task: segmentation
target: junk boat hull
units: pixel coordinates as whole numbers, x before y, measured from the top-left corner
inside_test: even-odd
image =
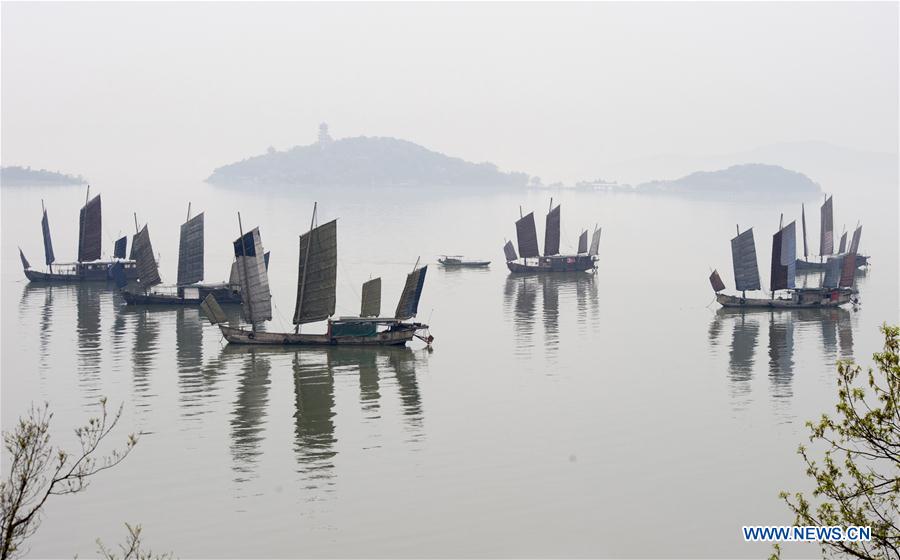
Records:
[[[506,263],[511,273],[544,273],[577,272],[592,271],[596,268],[595,257],[588,255],[580,255],[558,255],[536,258],[537,263],[533,264],[526,262],[509,261]]]
[[[96,261],[88,263],[75,263],[74,268],[69,267],[66,272],[43,272],[25,268],[24,273],[30,282],[62,283],[69,282],[105,282],[113,279],[110,270],[112,266],[118,262],[122,263],[126,278],[130,280],[137,279],[138,275],[135,261]],[[60,267],[66,268],[65,265],[56,265]]]
[[[229,284],[211,284],[207,285],[200,284],[191,286],[186,292],[184,287],[178,288],[177,293],[141,292],[123,289],[121,293],[128,305],[198,305],[209,295],[213,295],[220,304],[241,304],[241,298],[240,291],[232,288]]]
[[[329,324],[329,332],[325,334],[284,333],[253,331],[219,324],[223,337],[231,344],[293,346],[325,346],[344,345],[367,346],[401,346],[412,340],[418,330],[428,329],[428,326],[420,323],[404,323],[398,322],[390,325],[389,329],[372,334],[354,335],[334,335],[334,324]]]
[[[827,266],[826,262],[809,261],[801,259],[796,259],[796,270],[803,273],[810,272],[824,272]],[[856,268],[868,266],[868,262],[869,256],[856,254]]]
[[[847,288],[821,289],[798,289],[793,291],[791,298],[748,298],[720,293],[716,295],[717,302],[725,308],[766,308],[789,309],[823,308],[836,307],[849,303],[856,303],[855,290]]]

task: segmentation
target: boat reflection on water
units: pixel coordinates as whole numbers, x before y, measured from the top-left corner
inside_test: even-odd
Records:
[[[241,359],[241,370],[232,424],[232,454],[239,466],[235,469],[243,480],[253,471],[266,415],[271,372],[286,372],[289,368],[293,378],[294,404],[294,449],[298,471],[305,489],[331,492],[335,483],[335,458],[338,453],[335,432],[336,407],[335,382],[348,376],[359,375],[359,403],[368,421],[382,420],[380,398],[391,380],[395,381],[408,431],[413,430],[413,442],[422,435],[422,403],[417,378],[417,367],[425,353],[418,353],[407,347],[387,348],[362,348],[352,347],[308,348],[265,346],[226,345],[222,350],[219,362]]]
[[[578,331],[583,334],[589,333],[598,317],[599,303],[595,275],[582,272],[571,273],[508,275],[504,290],[504,307],[507,314],[511,316],[514,327],[516,353],[523,357],[533,357],[535,324],[539,319],[542,323],[544,339],[541,345],[551,357],[557,353],[560,342],[560,317],[568,316],[573,310],[576,318],[575,324]],[[538,319],[538,293],[541,298],[541,313]]]
[[[822,351],[829,362],[852,357],[853,346],[851,312],[841,308],[807,309],[784,311],[761,311],[755,312],[738,309],[720,308],[716,313],[709,327],[710,346],[717,346],[727,324],[731,324],[731,337],[729,349],[729,376],[732,394],[736,408],[742,409],[749,403],[752,381],[755,369],[757,347],[760,343],[760,336],[764,329],[767,334],[767,363],[772,397],[776,401],[787,399],[793,396],[793,377],[797,361],[795,357],[796,337],[799,330],[822,340]]]

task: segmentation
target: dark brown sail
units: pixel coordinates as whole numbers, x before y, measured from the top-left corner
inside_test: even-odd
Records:
[[[586,229],[579,236],[577,253],[583,254],[588,252],[588,233]]]
[[[99,194],[86,204],[80,211],[79,232],[79,240],[78,261],[83,262],[99,260],[101,256],[102,226],[101,200]]]
[[[741,291],[750,290],[760,290],[760,284],[755,245],[752,228],[734,237],[731,241],[734,275],[737,290]]]
[[[842,233],[842,234],[839,245],[838,254],[841,254],[845,252],[847,248],[847,233],[846,231]]]
[[[805,216],[805,206],[801,204],[802,231],[804,254],[804,258],[808,258],[807,232]]]
[[[416,316],[418,305],[421,295],[427,270],[427,265],[412,272],[408,276],[395,313],[395,318],[403,320],[409,319]]]
[[[514,261],[518,258],[514,247],[511,241],[507,241],[503,248],[505,256],[507,262]]]
[[[24,269],[26,270],[30,269],[30,264],[26,257],[21,249],[22,248],[19,248],[19,252],[21,261]]]
[[[362,284],[361,304],[360,317],[376,317],[380,315],[381,297],[381,278],[374,278]]]
[[[337,246],[337,235],[336,220],[332,220],[301,236],[299,241],[300,253],[298,272],[298,285],[297,298],[293,320],[294,324],[300,324],[324,320],[334,314],[336,302]]]
[[[821,207],[820,212],[820,255],[823,256],[833,254],[833,212],[832,197],[828,197]]]
[[[134,237],[132,244],[132,254],[136,262],[139,281],[142,287],[147,288],[161,282],[158,269],[149,235],[148,225],[145,225]]]
[[[55,257],[53,249],[49,226],[48,217],[46,210],[43,210],[42,223],[41,221],[45,256],[45,264],[49,266],[55,261]]]
[[[180,234],[177,285],[186,285],[198,282],[204,278],[204,215],[202,212],[181,225]]]
[[[115,241],[113,257],[117,259],[124,259],[126,255],[127,241],[127,236],[124,236]]]
[[[537,257],[540,253],[539,252],[535,222],[533,213],[530,213],[516,221],[516,226],[519,255],[523,258]]]
[[[717,270],[713,270],[709,277],[710,282],[712,287],[716,293],[725,289],[726,287],[721,278]]]
[[[561,225],[560,206],[555,207],[547,215],[546,220],[544,254],[547,256],[559,254],[560,240],[560,229]]]

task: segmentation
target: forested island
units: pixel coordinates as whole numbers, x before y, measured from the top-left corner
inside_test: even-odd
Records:
[[[698,171],[674,180],[653,181],[641,184],[634,188],[640,192],[660,192],[702,194],[724,193],[729,194],[770,194],[775,195],[792,194],[813,194],[821,192],[821,186],[802,173],[786,169],[776,165],[752,163],[731,166],[725,169],[714,171]]]
[[[10,166],[0,167],[0,183],[4,186],[41,186],[56,185],[60,186],[71,185],[83,185],[87,183],[86,179],[80,175],[74,176],[57,172],[50,171],[43,169],[37,170],[30,167]]]
[[[492,162],[474,163],[433,151],[409,141],[387,137],[355,137],[333,140],[328,133],[327,124],[320,125],[318,142],[281,151],[271,148],[266,153],[217,168],[206,181],[211,184],[225,186],[241,186],[250,185],[420,187],[441,186],[479,187],[484,186],[526,186],[530,178],[526,173],[502,172]]]

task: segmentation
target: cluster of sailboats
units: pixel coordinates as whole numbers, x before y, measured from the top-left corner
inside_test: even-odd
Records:
[[[189,203],[187,219],[180,227],[177,284],[163,287],[147,224],[139,229],[136,215],[130,255],[126,260],[127,236],[115,241],[113,260],[101,260],[101,202],[98,194],[93,200],[88,197],[81,211],[78,260],[74,263],[56,264],[46,208],[42,209],[42,228],[47,272],[34,270],[20,248],[20,256],[26,277],[32,282],[61,282],[114,281],[127,305],[199,305],[229,343],[261,345],[338,345],[343,344],[389,346],[404,345],[415,337],[429,344],[433,341],[428,325],[408,321],[416,316],[428,266],[415,266],[409,275],[393,317],[381,317],[381,278],[375,278],[363,283],[361,309],[358,317],[335,317],[337,264],[337,221],[333,220],[320,226],[316,224],[317,206],[314,206],[310,231],[300,237],[299,267],[293,332],[282,333],[265,330],[264,323],[273,319],[268,277],[269,253],[264,250],[258,227],[244,234],[238,213],[240,237],[234,241],[234,259],[228,281],[204,284],[204,213],[191,217]],[[249,324],[249,328],[230,326],[220,304],[241,304],[241,318]],[[300,333],[300,325],[327,320],[327,332],[319,334]]]
[[[760,292],[761,288],[754,237],[752,227],[742,232],[737,225],[737,235],[731,241],[733,266],[736,290],[741,294],[725,293],[726,287],[717,270],[713,270],[709,278],[719,304],[731,308],[806,308],[835,307],[851,303],[858,303],[858,292],[855,286],[856,270],[868,264],[868,257],[858,254],[862,228],[861,224],[856,227],[848,246],[846,231],[842,235],[837,253],[834,252],[833,209],[832,197],[827,197],[821,208],[820,233],[820,249],[818,259],[810,259],[807,239],[805,207],[801,206],[801,218],[804,255],[802,259],[797,257],[796,222],[792,221],[785,226],[782,221],[773,237],[771,257],[770,289],[768,297],[747,297],[747,291]],[[818,286],[796,286],[796,274],[816,273],[820,276]]]
[[[90,199],[89,192],[79,218],[78,260],[71,263],[56,263],[46,208],[42,208],[41,226],[47,271],[34,270],[20,248],[24,273],[31,282],[115,281],[127,305],[199,305],[229,343],[252,345],[403,345],[417,337],[429,344],[433,339],[426,324],[414,322],[428,267],[417,263],[409,274],[393,316],[381,317],[381,278],[364,282],[359,316],[335,317],[337,265],[337,220],[318,225],[315,204],[309,231],[300,236],[296,302],[292,332],[275,332],[264,327],[273,318],[268,276],[269,253],[264,250],[258,226],[245,233],[238,213],[239,237],[233,242],[234,256],[228,281],[204,282],[204,213],[191,216],[190,203],[185,221],[180,228],[176,285],[163,286],[147,224],[139,228],[136,214],[130,253],[126,259],[127,236],[115,240],[112,259],[101,260],[102,218],[100,195]],[[868,264],[868,257],[858,254],[862,227],[858,225],[849,241],[845,230],[835,253],[832,198],[827,196],[821,208],[819,255],[811,259],[807,239],[805,206],[801,206],[803,258],[797,257],[796,222],[781,223],[773,236],[769,293],[759,296],[761,287],[753,229],[739,230],[731,242],[736,293],[729,293],[717,270],[713,270],[709,278],[719,304],[729,308],[801,308],[832,307],[858,302],[855,281],[856,269]],[[561,207],[551,200],[546,219],[543,255],[540,251],[533,211],[516,220],[517,250],[510,240],[503,247],[507,266],[512,274],[596,271],[602,229],[595,226],[589,242],[587,229],[580,233],[575,254],[560,253]],[[439,261],[444,267],[487,266],[489,261],[468,261],[457,255],[444,255]],[[221,304],[239,304],[245,326],[229,324]],[[797,286],[796,275],[819,272],[818,286]],[[299,332],[304,324],[326,321],[326,332],[314,334]]]
[[[503,247],[507,266],[512,273],[541,273],[594,271],[598,257],[601,228],[595,226],[589,247],[588,243],[588,230],[583,230],[579,236],[577,252],[573,254],[560,254],[561,205],[554,207],[552,198],[545,224],[544,253],[540,253],[533,211],[524,216],[520,206],[520,219],[516,221],[516,228],[518,255],[511,241],[507,241]]]

